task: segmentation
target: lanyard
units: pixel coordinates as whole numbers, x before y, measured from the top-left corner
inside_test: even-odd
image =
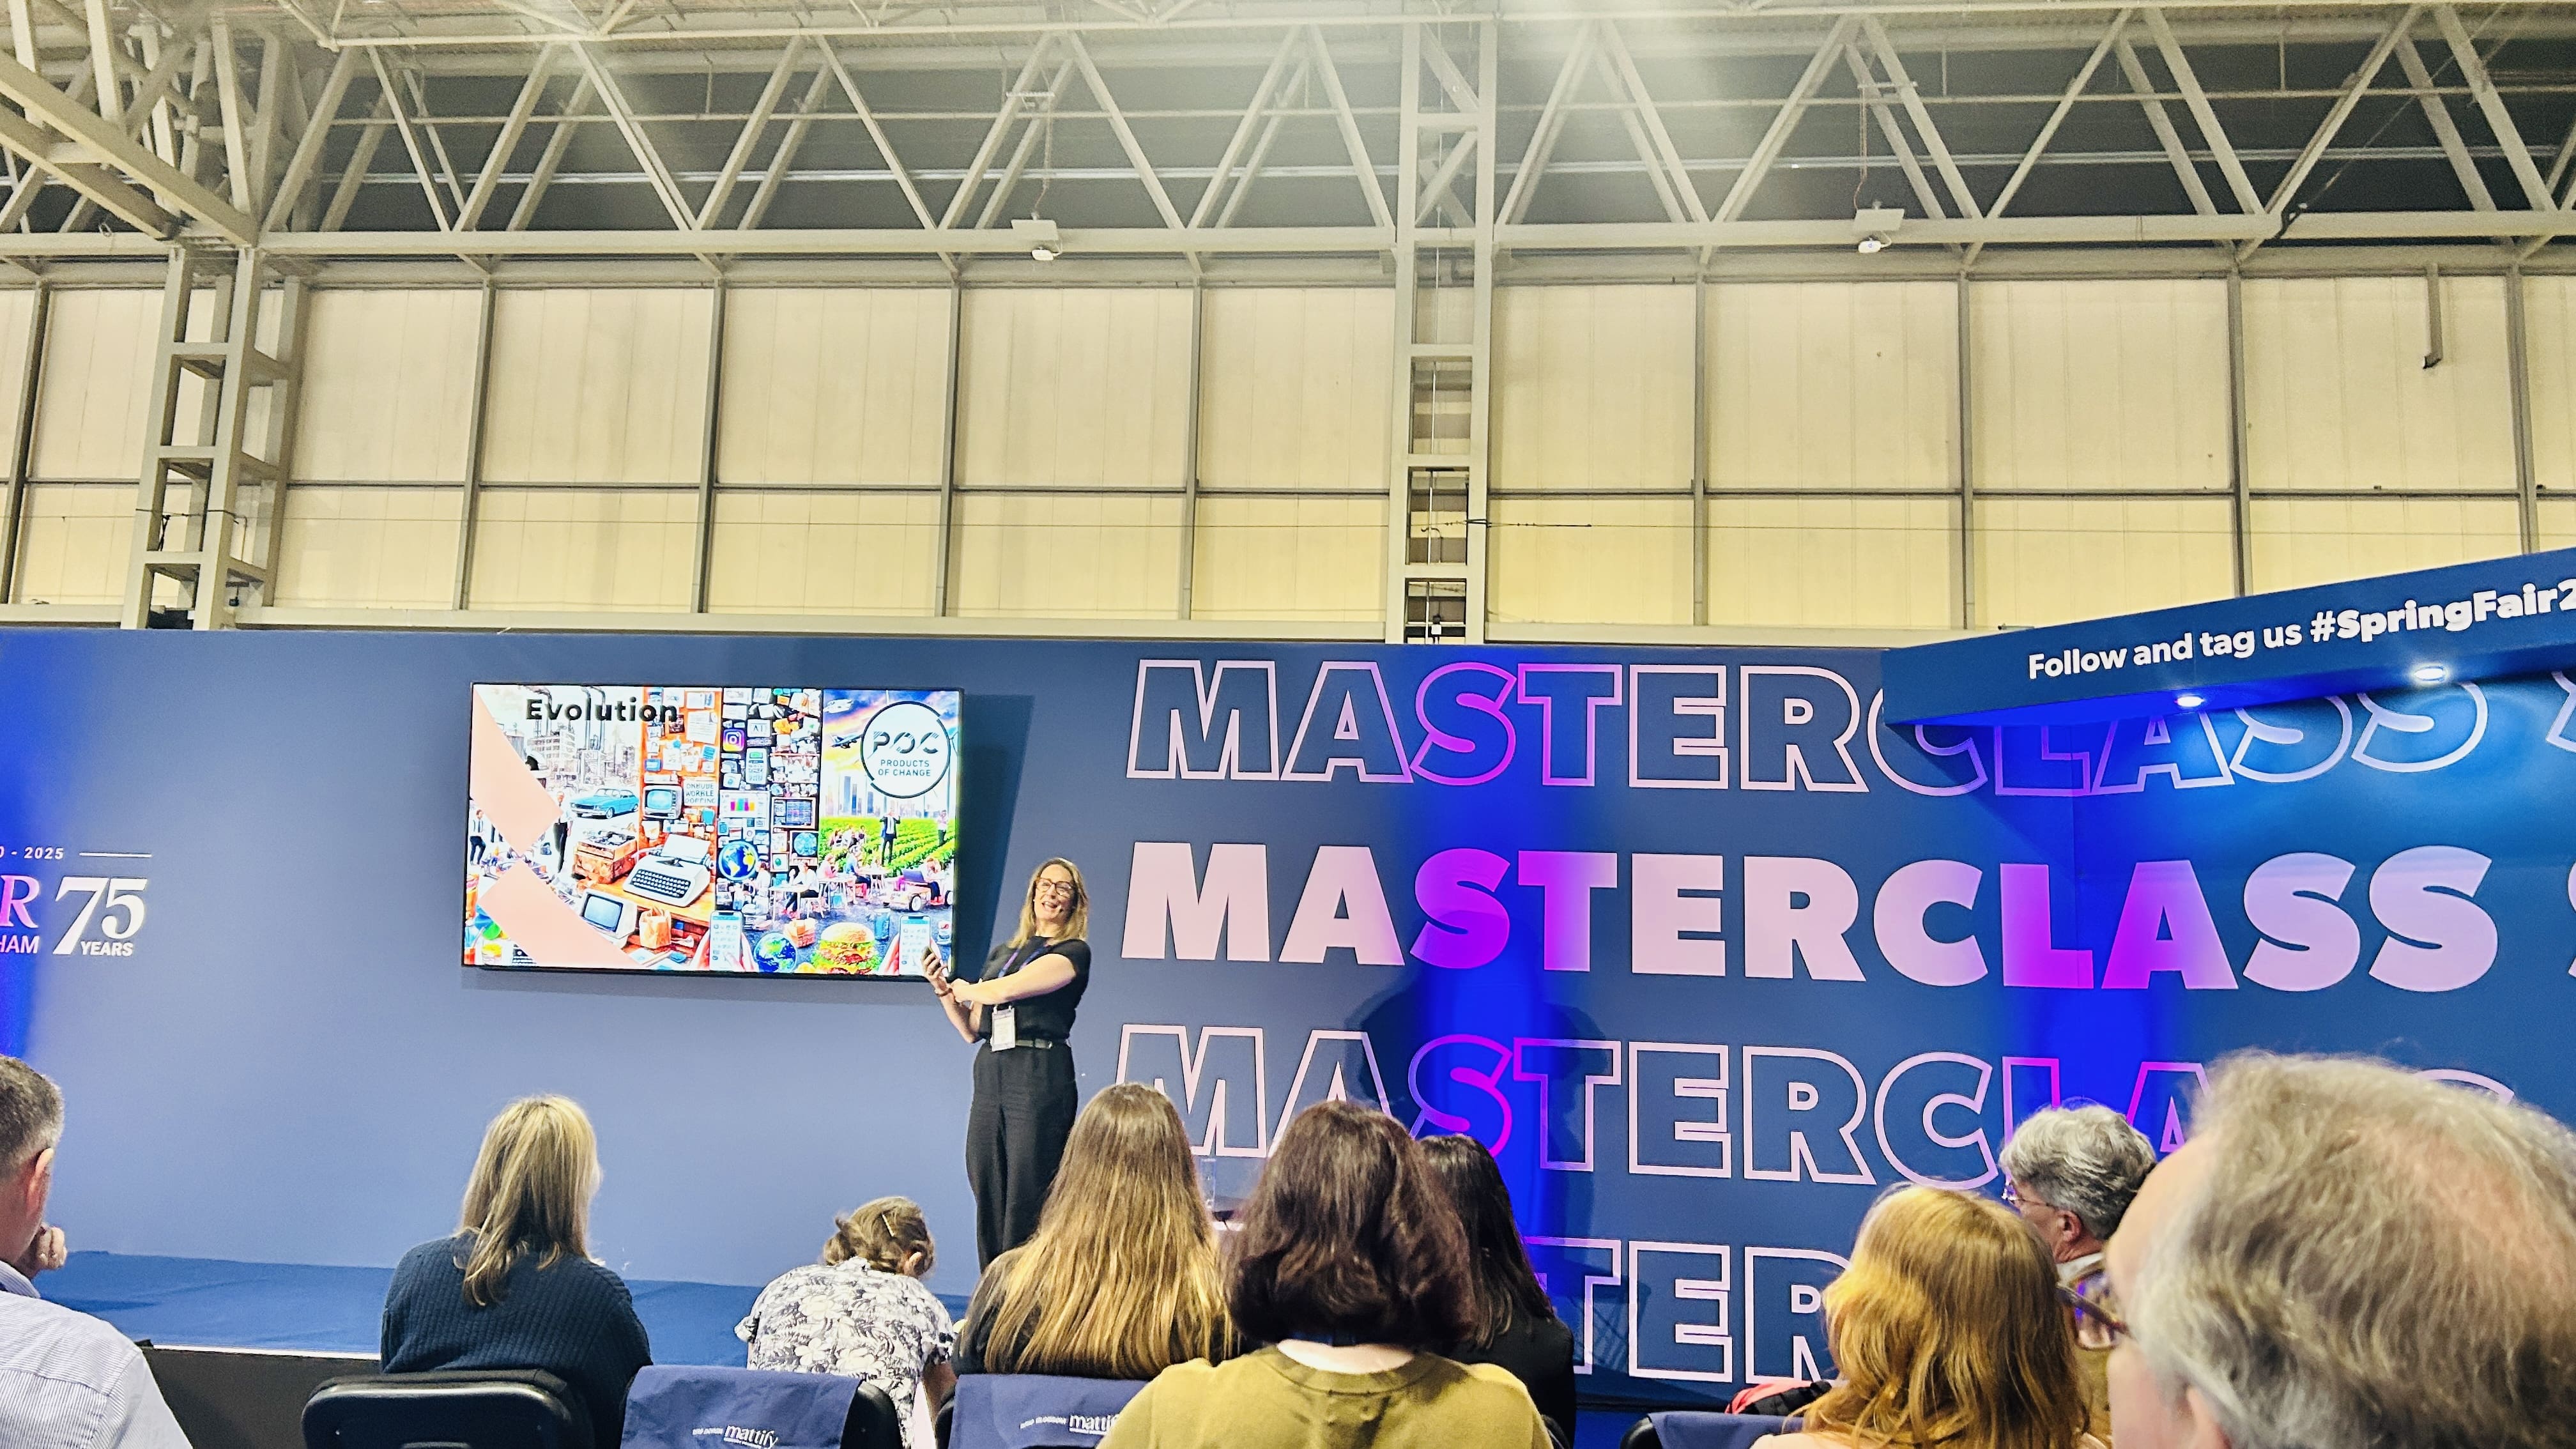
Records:
[[[1009,975],[1045,953],[1046,947],[1050,944],[1046,937],[1033,937],[1012,952],[999,971],[994,973],[994,979]]]

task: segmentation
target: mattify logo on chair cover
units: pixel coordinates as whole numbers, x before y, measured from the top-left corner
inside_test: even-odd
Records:
[[[721,1428],[703,1427],[692,1430],[692,1437],[720,1437],[723,1444],[743,1446],[747,1449],[776,1449],[778,1438],[777,1431],[766,1429],[752,1429],[727,1424]]]
[[[1045,1427],[1059,1428],[1069,1433],[1090,1436],[1096,1438],[1105,1437],[1116,1422],[1117,1415],[1053,1414],[1034,1416],[1023,1420],[1019,1426],[1022,1431]]]

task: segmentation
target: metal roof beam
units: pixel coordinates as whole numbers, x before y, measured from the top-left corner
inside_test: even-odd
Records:
[[[468,230],[475,228],[495,193],[509,158],[513,157],[549,81],[558,51],[551,45],[540,51],[485,161],[472,192],[464,199],[457,216],[457,229]]]
[[[642,129],[614,77],[586,45],[576,43],[572,48],[628,145],[644,167],[656,193],[675,226],[685,231],[697,230],[696,220],[658,151]]]
[[[2401,37],[2394,49],[2425,116],[2473,209],[2483,212],[2496,210],[2493,197],[2445,102],[2435,93],[2431,76],[2411,37]]]
[[[898,156],[872,108],[834,46],[827,43],[820,47],[827,66],[842,89],[922,226],[930,227],[936,224],[912,174]],[[773,169],[783,166],[791,153],[782,144],[781,159],[773,160]],[[805,110],[810,113],[820,91],[809,95]]]
[[[2537,210],[2553,210],[2554,200],[2549,186],[2542,178],[2532,160],[2530,150],[2508,112],[2482,60],[2451,4],[2434,5],[2432,14],[2462,72],[2529,204]]]
[[[1810,100],[1828,72],[1854,21],[1848,18],[1838,21],[1823,45],[1810,58],[1798,81],[1773,117],[1766,131],[1713,215],[1716,221],[1731,222],[1739,217],[1783,150]]]
[[[1380,227],[1391,227],[1395,222],[1359,128],[1344,85],[1321,27],[1311,25],[1306,28],[1314,73],[1322,80],[1357,181],[1363,193],[1374,223]]]
[[[2217,214],[2215,204],[2189,153],[2132,44],[2124,39],[2116,47],[2123,75],[2140,101],[2149,123],[2196,214],[2207,216]]]
[[[1228,185],[1245,148],[1259,126],[1301,37],[1293,30],[1283,37],[1263,74],[1208,183],[1195,204],[1188,224],[1193,227],[1204,226],[1214,205]]]
[[[235,245],[250,246],[258,236],[258,224],[239,207],[135,142],[121,127],[47,83],[40,74],[9,57],[0,57],[0,95],[26,108],[25,119],[13,117],[6,123],[16,139],[0,136],[11,147],[135,225],[167,237],[177,229],[163,205],[201,222]],[[96,162],[54,160],[54,139],[47,128],[74,142]],[[104,171],[111,165],[148,187],[160,200],[137,208],[138,190]],[[30,148],[43,149],[46,156],[31,155]]]
[[[1959,215],[1972,219],[1981,215],[1980,207],[1929,113],[1886,28],[1875,15],[1862,22],[1889,80],[1942,178],[1950,189]]]
[[[2161,53],[2223,175],[2243,212],[2260,214],[2265,206],[2253,187],[2190,62],[2161,9],[2150,7],[2144,11],[2145,19]]]
[[[1893,109],[1881,96],[1882,86],[1858,45],[1847,41],[1844,51],[1847,66],[1853,76],[1863,102],[1876,117],[1896,159],[1926,217],[1933,219],[1944,219],[1947,214],[1938,194],[1921,168]]]

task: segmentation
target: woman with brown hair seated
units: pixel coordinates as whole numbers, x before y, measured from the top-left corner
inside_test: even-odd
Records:
[[[1234,1346],[1220,1279],[1214,1234],[1183,1125],[1168,1097],[1150,1085],[1128,1082],[1103,1089],[1077,1118],[1034,1237],[994,1259],[969,1304],[954,1363],[958,1373],[1040,1374],[1129,1380],[1150,1378],[1175,1362],[1224,1359]]]
[[[2087,1410],[2077,1373],[2074,1340],[2051,1257],[2028,1222],[1991,1200],[1955,1191],[1911,1185],[1883,1196],[1862,1223],[1850,1266],[1824,1293],[1828,1340],[1842,1378],[1831,1391],[1804,1410],[1804,1432],[1758,1440],[1756,1449],[1846,1449],[1938,1445],[1945,1449],[2101,1449],[2085,1431]]]
[[[1475,1328],[1445,1354],[1461,1363],[1491,1363],[1510,1371],[1528,1389],[1559,1443],[1571,1444],[1575,1425],[1576,1388],[1574,1339],[1570,1328],[1558,1316],[1530,1263],[1514,1217],[1511,1194],[1490,1151],[1473,1136],[1447,1135],[1420,1139],[1424,1160],[1460,1218],[1470,1264],[1470,1306]]]
[[[1471,1331],[1467,1254],[1457,1219],[1433,1182],[1418,1143],[1385,1114],[1344,1102],[1325,1102],[1300,1114],[1280,1136],[1240,1222],[1229,1263],[1229,1299],[1239,1331],[1270,1346],[1225,1364],[1185,1363],[1162,1372],[1119,1416],[1102,1449],[1321,1449],[1474,1446],[1478,1449],[1548,1449],[1550,1438],[1525,1388],[1505,1370],[1489,1365],[1463,1366],[1438,1354]]]

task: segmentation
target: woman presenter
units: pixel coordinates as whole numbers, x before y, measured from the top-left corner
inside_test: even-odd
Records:
[[[967,1042],[978,1043],[965,1148],[970,1184],[976,1199],[979,1267],[1033,1235],[1079,1107],[1079,1090],[1067,1039],[1088,980],[1092,954],[1086,940],[1088,897],[1078,870],[1070,861],[1050,858],[1033,875],[1021,907],[1016,933],[993,948],[976,980],[955,982],[934,955],[928,976],[953,1024]]]

